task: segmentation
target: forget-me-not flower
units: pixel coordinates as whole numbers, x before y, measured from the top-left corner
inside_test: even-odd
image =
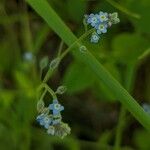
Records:
[[[101,23],[96,26],[97,32],[99,34],[108,32],[107,31],[107,27],[109,26],[105,23]]]
[[[23,56],[23,58],[27,61],[31,61],[33,58],[34,57],[32,53],[30,52],[25,52]]]
[[[92,27],[95,27],[99,21],[97,17],[97,15],[91,14],[88,16],[87,22],[89,25],[90,23]]]
[[[95,32],[94,32],[91,37],[91,42],[94,43],[98,43],[98,42],[100,38],[100,36]]]
[[[100,22],[106,22],[108,19],[108,13],[103,13],[105,12],[100,11],[98,15],[96,15],[98,18]]]
[[[62,110],[64,110],[64,108],[60,103],[59,105],[58,100],[53,100],[53,103],[49,105],[49,109],[52,110],[54,116],[55,115],[59,115]]]
[[[41,126],[44,126],[47,130],[48,128],[52,122],[52,118],[49,116],[45,114],[40,114],[42,115],[37,116],[37,120]]]
[[[93,43],[97,43],[99,40],[100,36],[98,34],[106,33],[107,32],[107,28],[111,27],[113,25],[111,24],[116,24],[120,22],[120,19],[118,17],[118,13],[114,12],[115,13],[109,13],[109,14],[105,12],[100,11],[98,14],[93,14],[93,13],[89,15],[85,15],[85,18],[87,25],[93,26],[92,27],[95,31],[92,33],[91,38],[91,42]]]
[[[149,115],[150,113],[150,105],[146,103],[144,103],[143,106],[144,111],[148,113]]]

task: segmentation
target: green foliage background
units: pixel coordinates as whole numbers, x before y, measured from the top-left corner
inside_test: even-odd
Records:
[[[48,136],[42,128],[36,123],[35,119],[37,114],[36,109],[36,89],[40,81],[40,74],[39,62],[44,56],[48,56],[49,61],[56,57],[59,45],[61,40],[34,11],[24,0],[19,1],[15,0],[8,1],[2,0],[0,2],[0,150],[30,150],[28,149],[43,150],[48,149],[55,150],[59,149],[70,150],[89,150],[87,149],[95,150],[100,149],[105,150],[114,149],[114,146],[120,111],[120,105],[113,94],[103,83],[97,82],[98,80],[93,74],[89,68],[80,62],[78,58],[74,58],[71,54],[67,56],[60,65],[58,69],[49,82],[52,88],[55,89],[62,84],[66,85],[68,89],[67,93],[60,97],[61,102],[65,107],[63,114],[63,119],[70,124],[72,131],[71,135],[63,140],[54,137]],[[90,43],[88,38],[83,42],[90,47],[91,52],[104,66],[138,101],[142,106],[142,103],[150,103],[150,63],[149,59],[150,43],[150,23],[149,19],[150,9],[150,0],[122,0],[118,1],[106,0],[95,1],[77,0],[48,0],[50,4],[75,34],[79,37],[84,33],[84,29],[82,22],[84,14],[94,12],[103,11],[112,12],[117,11],[121,20],[120,24],[113,26],[102,38],[99,44],[94,45]],[[150,150],[150,145],[149,141],[150,135],[127,111],[123,120],[121,149],[130,150],[134,149],[139,150]],[[31,52],[33,56],[32,60],[26,60],[24,56],[26,52]],[[48,104],[51,99],[47,95],[45,100]],[[42,77],[43,77],[48,68],[43,70]],[[64,44],[64,49],[68,47]]]

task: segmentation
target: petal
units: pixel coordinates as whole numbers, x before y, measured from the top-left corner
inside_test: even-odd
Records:
[[[102,32],[105,33],[107,32],[107,29],[105,27]]]
[[[98,32],[96,33],[101,34],[101,31],[99,30],[96,31]]]
[[[53,110],[54,108],[54,104],[50,104],[49,107],[50,110]]]
[[[44,126],[47,130],[49,128],[49,124],[45,124]]]
[[[100,10],[99,15],[103,15],[103,12],[101,11]]]
[[[43,126],[44,125],[44,121],[42,120],[38,123]]]
[[[89,17],[87,20],[87,23],[91,23],[91,19]]]
[[[52,101],[54,102],[52,103],[57,104],[58,102],[58,100],[56,99]]]
[[[88,16],[90,17],[94,17],[94,14],[92,13]]]
[[[105,24],[105,28],[109,27],[108,26],[106,22]]]
[[[57,115],[61,112],[58,110],[57,110],[54,109],[53,111],[53,115]]]
[[[105,12],[104,14],[107,18],[108,17],[108,13]]]
[[[95,25],[95,23],[92,22],[91,25],[93,28]]]
[[[60,109],[60,111],[64,110],[64,106],[61,106]]]

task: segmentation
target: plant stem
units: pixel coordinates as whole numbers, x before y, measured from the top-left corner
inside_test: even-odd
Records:
[[[44,100],[43,99],[47,91],[46,87],[40,98],[40,100]]]
[[[86,33],[88,31],[87,26],[86,19],[84,17],[83,22],[83,23],[85,31]]]
[[[72,48],[78,44],[78,46],[82,46],[78,43],[80,42],[95,30],[93,29],[90,30],[85,33],[78,39],[69,47],[59,56],[60,60],[61,61],[70,51],[70,50],[74,49]],[[45,83],[48,81],[52,74],[54,70],[50,68],[49,69],[46,74],[43,80],[44,84]],[[62,46],[59,47],[62,48]],[[61,51],[60,48],[59,51]]]
[[[72,50],[74,46],[78,45],[79,47],[83,45],[80,44],[81,41],[94,31],[96,29],[91,28],[93,29],[91,29],[83,34],[80,38],[79,38],[70,46],[68,47],[70,48],[68,48],[63,52],[61,56],[60,55],[61,61],[70,51],[71,50]]]
[[[119,118],[117,127],[116,132],[115,143],[114,150],[121,150],[121,146],[120,148],[121,144],[122,137],[124,126],[125,128],[125,124],[126,118],[125,119],[126,116],[126,110],[122,105],[121,108]]]
[[[63,49],[64,42],[61,40],[60,45],[58,50],[58,54],[57,57],[60,57],[62,49]]]
[[[21,19],[22,27],[22,33],[24,48],[24,50],[27,51],[33,52],[33,45],[32,36],[30,31],[29,16],[27,10],[27,8],[26,3],[22,2],[23,4],[22,5],[24,6],[22,6],[24,10],[24,14]]]
[[[54,91],[45,83],[41,83],[37,90],[37,94],[38,93],[44,88],[50,93],[53,99],[57,99],[57,97]]]
[[[121,144],[123,131],[126,124],[126,110],[122,104],[119,117],[118,124],[116,130],[116,134],[115,141],[114,150],[121,150]],[[136,64],[132,64],[128,65],[125,75],[125,82],[124,84],[127,90],[130,92],[132,91],[134,80],[136,78],[132,78],[135,76],[136,72],[136,66],[137,68]]]

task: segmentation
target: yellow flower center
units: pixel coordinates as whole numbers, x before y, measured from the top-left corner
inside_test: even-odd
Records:
[[[60,104],[55,104],[54,107],[57,111],[58,110],[60,109]]]
[[[101,17],[100,15],[100,19],[102,19],[102,20],[106,18],[103,14]]]
[[[99,28],[100,30],[104,29],[104,25],[100,25]]]

